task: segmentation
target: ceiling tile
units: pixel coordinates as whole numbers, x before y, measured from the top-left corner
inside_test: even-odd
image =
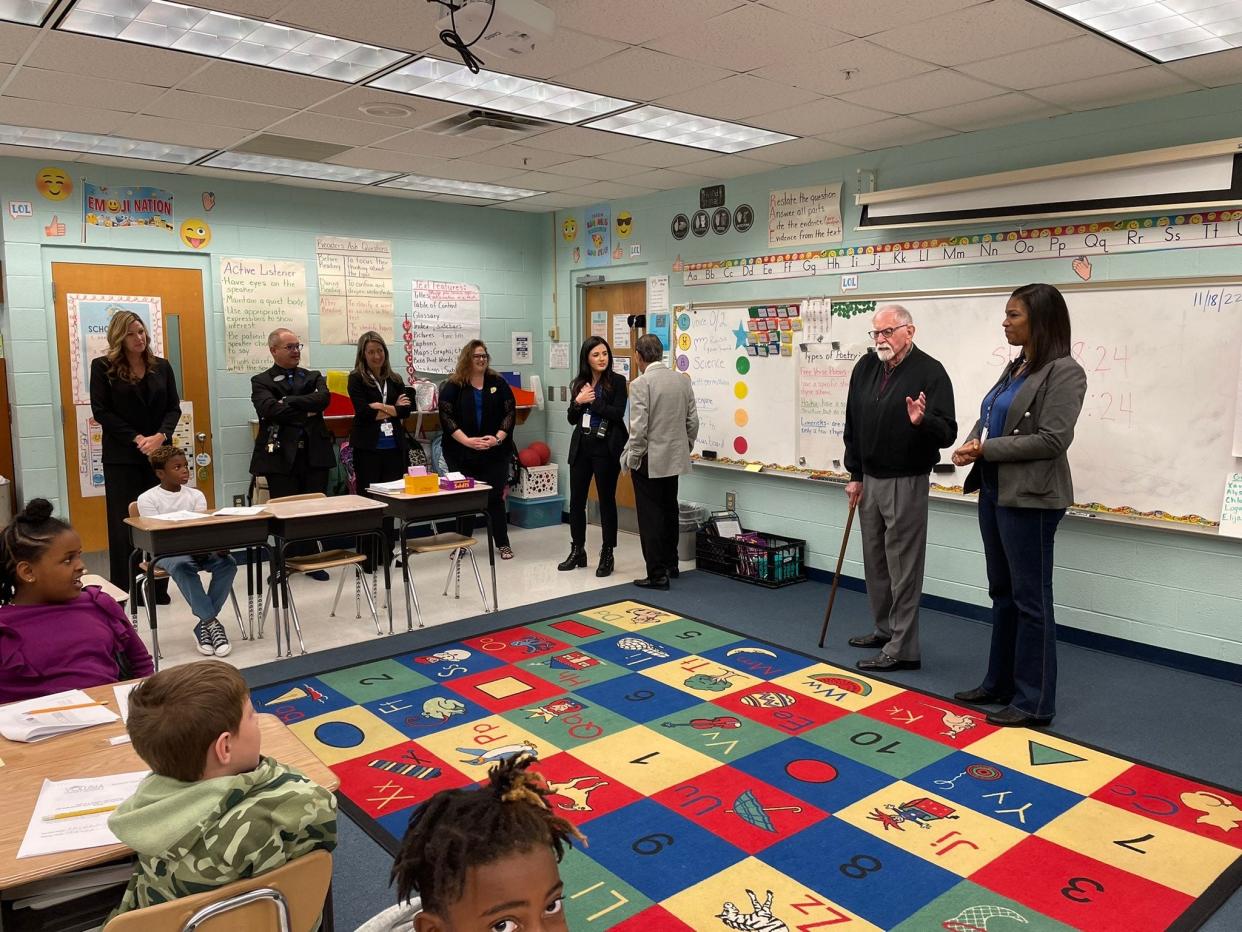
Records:
[[[1012,93],[914,114],[919,120],[965,132],[991,127],[1008,125],[1060,115],[1068,112],[1063,109],[1018,93]]]
[[[470,156],[474,161],[508,167],[518,170],[536,171],[558,165],[576,158],[573,154],[531,148],[515,144],[509,144]]]
[[[508,203],[514,205],[519,204],[527,206],[542,206],[552,209],[576,207],[594,203],[595,197],[584,195],[569,195],[562,192],[553,192],[545,194],[538,195]]]
[[[905,116],[899,116],[877,122],[826,135],[829,141],[868,151],[915,143],[952,135],[952,131],[923,123]]]
[[[986,3],[917,23],[904,25],[872,36],[871,41],[896,51],[941,65],[954,65],[1024,50],[1086,34],[1088,30],[1024,0],[992,0]]]
[[[602,158],[623,163],[656,168],[663,167],[674,167],[688,163],[703,160],[703,150],[679,145],[653,141],[644,143],[638,146],[605,154]]]
[[[626,178],[625,183],[661,190],[668,190],[684,187],[697,186],[711,180],[711,176],[701,172],[692,174],[680,171],[665,169],[653,169]]]
[[[629,185],[618,182],[605,181],[591,183],[575,189],[569,189],[564,193],[576,194],[603,200],[633,197],[637,197],[652,193],[652,189]]]
[[[481,55],[487,69],[545,80],[551,80],[577,87],[564,76],[568,73],[578,71],[623,49],[624,44],[558,27],[551,38],[537,45],[533,52],[512,58],[488,55]],[[433,45],[425,49],[431,56],[458,62],[457,54],[442,45]]]
[[[553,214],[556,208],[544,205],[530,203],[530,197],[513,201],[496,202],[490,205],[490,209],[535,214]]]
[[[0,156],[8,156],[25,159],[59,162],[77,162],[81,153],[63,152],[56,150],[19,146],[0,145]]]
[[[384,171],[396,171],[429,175],[439,177],[439,172],[446,169],[450,164],[450,160],[374,148],[359,147],[341,153],[326,160],[330,164]]]
[[[16,24],[0,23],[0,61],[8,63],[16,63],[30,46],[43,32],[39,28]]]
[[[814,92],[746,75],[733,75],[720,81],[658,99],[655,103],[663,107],[721,119],[737,121],[753,115],[770,111],[775,106],[791,106],[809,103],[820,96]]]
[[[932,70],[935,66],[862,40],[854,40],[834,47],[819,56],[801,58],[763,68],[755,73],[760,77],[811,90],[830,96],[847,93]]]
[[[761,172],[774,170],[773,164],[754,160],[744,156],[734,155],[722,155],[681,167],[682,170],[704,176],[713,180],[732,178]]]
[[[4,88],[5,96],[92,108],[108,109],[125,112],[137,112],[154,101],[165,91],[161,88],[82,75],[33,68],[22,66]]]
[[[462,181],[471,181],[485,183],[497,182],[512,175],[511,169],[503,167],[474,162],[464,159],[453,159],[437,170],[436,177]]]
[[[293,114],[291,110],[206,95],[174,90],[166,93],[146,109],[147,114],[252,129],[261,129],[273,122]]]
[[[761,127],[799,136],[826,134],[835,130],[877,121],[888,115],[883,104],[861,106],[835,98],[822,98],[808,104],[776,110],[751,118],[750,122]]]
[[[391,0],[343,3],[339,0],[287,0],[280,5],[278,14],[272,17],[276,21],[332,36],[337,36],[391,49],[417,51],[436,41],[436,23],[444,9],[437,4]]]
[[[1181,78],[1158,65],[1149,66],[1124,72],[1095,78],[1088,82],[1072,81],[1029,90],[1028,95],[1071,110],[1089,110],[1147,99],[1167,97],[1199,89],[1199,86]],[[1242,56],[1238,62],[1242,66]]]
[[[64,105],[49,107],[46,102],[18,98],[2,97],[0,101],[0,122],[22,126],[90,133],[111,133],[132,114],[97,108],[88,108]]]
[[[634,47],[620,52],[590,67],[561,75],[561,80],[571,86],[606,95],[644,102],[704,85],[727,77],[732,73],[722,68],[689,61],[647,49]]]
[[[472,155],[494,147],[500,144],[491,140],[478,140],[463,136],[451,136],[416,130],[411,130],[376,143],[375,147],[405,152],[450,158]]]
[[[323,113],[335,116],[378,123],[384,123],[407,129],[417,128],[462,110],[462,105],[362,86],[350,88],[311,107],[312,112]],[[400,108],[408,112],[408,116],[398,113],[363,113],[360,108],[365,106],[381,108]]]
[[[582,186],[584,180],[580,177],[568,176],[545,172],[533,171],[507,175],[498,181],[507,186],[553,192]]]
[[[832,0],[830,5],[821,0],[760,0],[764,5],[789,14],[815,20],[825,19],[834,29],[853,36],[864,36],[903,25],[925,20],[980,3],[986,0],[893,0]]]
[[[858,153],[857,149],[815,138],[804,138],[767,146],[750,151],[746,155],[751,159],[783,165],[793,165],[804,164],[836,158]]]
[[[629,148],[640,144],[644,141],[635,137],[579,127],[566,127],[546,132],[523,141],[523,145],[531,147],[575,154],[581,156],[603,155],[611,152]]]
[[[642,172],[646,167],[619,162],[597,157],[575,159],[555,166],[555,173],[567,176],[593,180],[616,180]]]
[[[224,61],[215,61],[180,85],[180,89],[245,101],[262,101],[266,104],[297,109],[306,108],[350,86],[343,83],[270,69]]]
[[[140,78],[142,84],[163,87],[172,87],[206,64],[206,59],[197,56],[102,38],[49,30],[24,64],[32,67],[114,80],[120,75]],[[118,68],[119,59],[124,61],[124,68]]]
[[[1166,64],[1167,68],[1187,79],[1209,87],[1219,87],[1242,82],[1242,49],[1232,49]]]
[[[959,66],[958,71],[1000,86],[1020,90],[1072,81],[1086,81],[1101,75],[1136,69],[1148,63],[1146,58],[1115,43],[1098,37],[1084,35],[1063,42]]]
[[[707,19],[744,4],[745,0],[628,0],[621,3],[609,3],[606,13],[602,12],[598,0],[544,0],[544,4],[553,10],[558,28],[562,25],[581,32],[612,39],[626,44],[637,45],[670,32],[696,28]]]
[[[364,146],[401,133],[401,129],[394,126],[347,119],[315,113],[300,113],[267,128],[268,132],[278,135],[344,145]]]
[[[784,61],[789,58],[809,54],[846,41],[849,37],[826,26],[804,19],[787,15],[763,6],[748,4],[648,43],[651,48],[688,59],[714,65],[726,65],[733,71],[744,72]]]
[[[291,0],[176,0],[186,5],[236,14],[258,19],[266,19],[272,17],[283,7],[288,5]]]
[[[981,99],[1000,94],[1002,89],[946,69],[938,70],[858,92],[842,95],[841,99],[899,114],[904,114]]]
[[[177,145],[217,149],[229,148],[250,135],[251,131],[243,129],[218,126],[205,123],[138,115],[128,119],[115,130],[116,135]]]

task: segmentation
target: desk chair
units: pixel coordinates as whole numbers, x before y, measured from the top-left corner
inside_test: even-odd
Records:
[[[367,920],[354,931],[357,932],[393,932],[397,929],[407,929],[411,927],[409,923],[404,921],[407,917],[411,918],[421,910],[421,898],[416,896],[407,903],[399,903],[388,908]]]
[[[152,637],[153,655],[153,662],[157,671],[159,663],[163,658],[159,646],[157,629],[151,622],[150,600],[155,596],[149,583],[151,579],[159,580],[168,579],[170,575],[157,565],[151,574],[145,561],[139,563],[139,572],[135,579],[135,584],[141,591],[145,587],[143,603]],[[229,595],[242,640],[248,640],[247,629],[244,627],[239,605],[234,591],[230,588]],[[137,626],[138,599],[133,599],[130,603],[131,622],[136,629]],[[129,518],[140,518],[138,505],[135,501],[129,503],[128,510]]]
[[[447,596],[450,583],[455,580],[455,598],[460,599],[461,562],[463,554],[469,558],[482,600],[484,614],[490,611],[485,589],[472,548],[477,544],[476,538],[453,532],[445,532],[419,538],[409,538],[406,542],[406,560],[412,554],[450,552],[450,564],[443,595]],[[416,597],[413,600],[420,628],[424,626],[421,618]],[[411,596],[414,589],[412,572],[409,573]]]
[[[378,635],[382,635],[376,603],[370,587],[366,583],[362,565],[368,559],[360,551],[348,549],[337,549],[325,551],[321,549],[317,552],[303,556],[285,557],[283,566],[277,568],[277,578],[270,580],[260,616],[259,634],[261,638],[273,592],[280,583],[291,575],[352,566],[356,575],[356,583],[365,594]],[[297,606],[290,586],[288,590],[288,610],[291,612],[302,655],[306,653]],[[328,498],[324,493],[316,492],[267,499],[268,504]],[[286,644],[286,656],[292,656],[290,645]]]
[[[129,597],[128,593],[116,586],[104,577],[94,574],[86,573],[81,578],[82,587],[92,586],[100,588],[103,592],[111,597],[119,604],[124,605]]]
[[[209,891],[119,915],[107,925],[108,932],[311,932],[323,911],[332,876],[332,856],[319,849],[256,877],[234,882]]]

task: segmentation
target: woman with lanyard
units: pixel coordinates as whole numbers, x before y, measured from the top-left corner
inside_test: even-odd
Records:
[[[348,393],[354,408],[354,418],[350,436],[357,492],[362,495],[371,484],[399,479],[407,472],[407,440],[403,422],[411,410],[411,399],[399,376],[391,368],[386,343],[378,333],[369,330],[358,339],[355,366],[348,379]],[[394,537],[394,522],[387,517],[384,522],[386,536],[391,541]],[[363,569],[371,573],[375,567],[373,551]]]
[[[1053,722],[1057,675],[1052,583],[1054,534],[1067,507],[1073,503],[1073,484],[1066,455],[1085,396],[1086,374],[1071,355],[1071,326],[1065,299],[1054,286],[1034,283],[1015,290],[1006,305],[1002,327],[1008,343],[1021,351],[983,400],[980,419],[952,459],[956,466],[973,465],[963,487],[967,493],[979,490],[978,514],[992,602],[992,632],[988,669],[980,687],[954,694],[962,702],[999,705],[1005,708],[985,716],[988,723],[1003,726],[1044,726]]]
[[[558,565],[558,570],[565,571],[586,566],[586,500],[593,476],[599,503],[602,536],[602,548],[595,576],[608,577],[614,569],[614,551],[617,541],[616,489],[620,470],[620,456],[628,438],[624,417],[627,400],[627,379],[614,371],[610,346],[602,337],[591,336],[581,346],[578,374],[571,385],[568,419],[573,429],[568,459],[570,470],[570,515],[571,547],[568,557]]]

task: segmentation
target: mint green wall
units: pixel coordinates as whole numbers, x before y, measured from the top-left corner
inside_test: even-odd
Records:
[[[668,272],[676,256],[689,261],[767,254],[766,207],[769,189],[842,181],[847,245],[918,237],[940,231],[860,234],[851,231],[859,213],[852,205],[858,171],[875,171],[882,189],[1222,138],[1236,133],[1242,88],[1234,87],[961,135],[920,144],[725,180],[729,208],[750,202],[757,218],[750,233],[672,240],[668,223],[677,212],[692,213],[698,206],[698,186],[612,203],[613,214],[628,209],[635,220],[630,243],[640,243],[642,259],[589,270],[572,261],[572,245],[556,238],[562,333],[576,348],[583,336],[573,297],[575,277],[587,271],[620,282]],[[1055,586],[1058,622],[1066,625],[1235,663],[1242,663],[1242,541],[1086,519],[1066,519],[1058,535]],[[682,498],[723,507],[725,490],[735,490],[745,526],[807,539],[811,566],[833,569],[841,542],[846,511],[841,487],[699,467],[682,482]],[[925,592],[976,604],[989,605],[973,502],[932,501]],[[1067,260],[864,274],[858,295],[1021,284],[1031,281],[1076,282]],[[1092,258],[1095,281],[1242,273],[1238,250],[1216,249]],[[687,287],[671,274],[671,303],[763,300],[838,293],[838,277]],[[558,461],[564,463],[570,430],[559,396],[548,412],[550,442]],[[854,530],[843,572],[862,576],[860,538]],[[548,371],[544,382],[559,386],[571,377],[563,371]],[[969,412],[978,399],[958,399],[959,411]],[[558,212],[558,223],[570,215],[582,219],[581,209]],[[1222,385],[1220,390],[1235,393],[1237,385]]]
[[[317,234],[334,234],[386,239],[392,241],[397,318],[410,310],[412,279],[463,281],[477,285],[482,293],[482,338],[489,343],[497,368],[522,370],[525,382],[534,368],[508,365],[510,332],[541,329],[549,219],[538,215],[416,200],[284,186],[260,180],[247,182],[41,160],[0,158],[0,194],[3,200],[3,269],[5,297],[2,324],[10,370],[19,501],[42,495],[60,505],[75,474],[67,474],[64,462],[50,267],[52,262],[88,262],[202,269],[204,276],[217,498],[222,504],[247,490],[251,449],[249,375],[225,372],[223,312],[219,303],[218,261],[220,256],[295,259],[305,262],[308,284],[310,365],[317,369],[353,367],[353,346],[320,346],[314,247]],[[210,244],[199,252],[182,245],[177,234],[145,229],[89,229],[89,246],[81,245],[81,176],[94,183],[118,186],[153,185],[174,193],[175,225],[190,217],[205,217],[213,230]],[[71,198],[55,203],[42,198],[33,186],[37,170],[48,164],[61,166],[74,178],[75,190]],[[518,433],[519,441],[543,438],[546,427],[538,410]],[[33,202],[35,218],[12,220],[6,205],[13,200]],[[66,224],[66,236],[50,239],[43,231],[54,215]],[[201,193],[210,190],[217,195],[214,210],[202,211]]]

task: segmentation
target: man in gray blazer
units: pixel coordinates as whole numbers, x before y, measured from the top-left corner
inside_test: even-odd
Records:
[[[678,498],[678,476],[691,472],[690,451],[697,436],[699,424],[690,378],[670,369],[661,362],[664,349],[658,336],[647,334],[637,339],[635,350],[640,376],[630,386],[629,406],[630,410],[629,438],[622,454],[622,464],[632,472],[640,537],[647,575],[634,583],[639,587],[665,590],[669,589],[669,574],[677,572]]]

